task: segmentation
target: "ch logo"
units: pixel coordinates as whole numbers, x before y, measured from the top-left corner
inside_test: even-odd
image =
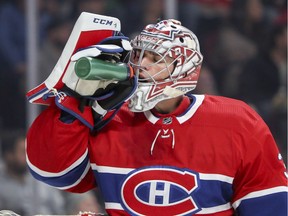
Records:
[[[192,196],[193,192],[198,188],[198,175],[188,170],[183,170],[172,167],[146,167],[134,171],[129,174],[123,183],[121,190],[122,202],[123,200],[122,206],[132,215],[192,215],[200,210]]]

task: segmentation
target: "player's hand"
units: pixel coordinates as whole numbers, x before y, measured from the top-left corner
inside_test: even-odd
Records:
[[[111,83],[116,83],[112,80],[83,80],[78,77],[75,72],[74,68],[76,61],[83,57],[89,57],[98,58],[104,60],[105,62],[109,62],[113,63],[118,62],[124,62],[127,55],[132,48],[129,42],[127,37],[121,36],[116,36],[107,38],[99,44],[87,47],[78,51],[71,57],[71,61],[70,70],[74,70],[69,77],[64,77],[63,79],[66,86],[72,90],[83,96],[91,96],[95,93],[97,89],[104,88],[104,89]]]
[[[103,127],[104,123],[106,124],[112,118],[105,119],[104,116],[109,112],[115,112],[120,108],[122,104],[130,98],[136,89],[137,80],[136,76],[133,76],[129,79],[122,81],[116,81],[112,78],[109,80],[84,80],[79,78],[74,71],[68,76],[63,78],[65,85],[61,90],[59,97],[55,100],[58,107],[75,118],[79,120],[91,129],[96,130]],[[106,38],[102,43],[84,48],[76,52],[71,58],[71,63],[72,67],[68,69],[74,70],[74,66],[76,61],[83,57],[91,57],[100,59],[109,64],[109,63],[114,64],[118,62],[125,62],[125,58],[131,49],[130,43],[126,37],[119,36],[117,37]],[[130,67],[131,70],[134,70]]]
[[[78,94],[87,98],[87,95],[91,101],[92,107],[94,111],[100,115],[105,115],[108,111],[116,108],[131,96],[135,89],[136,82],[134,78],[124,81],[115,81],[112,77],[112,80],[84,80],[75,76],[75,71],[72,76],[65,82],[67,87]],[[101,44],[90,46],[80,50],[71,57],[71,61],[75,62],[81,58],[86,57],[90,57],[102,59],[105,64],[109,63],[114,64],[118,62],[124,62],[126,57],[128,53],[132,48],[127,38],[122,36],[106,38]],[[130,66],[130,70],[133,70]]]

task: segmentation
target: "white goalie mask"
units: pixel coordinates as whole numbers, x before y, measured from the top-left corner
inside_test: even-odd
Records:
[[[194,33],[182,26],[180,22],[176,20],[170,19],[168,20],[164,20],[156,24],[147,25],[143,31],[131,41],[133,49],[130,55],[129,62],[135,71],[135,73],[138,77],[138,86],[136,91],[130,99],[129,104],[129,109],[134,112],[143,112],[151,109],[160,101],[176,97],[195,89],[199,75],[203,58],[201,54],[198,40]],[[143,60],[148,53],[154,56],[152,62],[147,65],[143,65]],[[150,74],[148,68],[155,67],[160,64],[162,65],[161,69],[155,74]],[[160,80],[159,77],[165,77],[161,79]]]

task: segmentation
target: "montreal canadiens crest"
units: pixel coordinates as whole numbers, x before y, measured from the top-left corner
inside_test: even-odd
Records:
[[[197,205],[196,201],[193,198],[193,193],[199,188],[199,178],[198,174],[186,169],[182,169],[166,166],[158,167],[154,166],[152,167],[146,167],[130,172],[124,180],[121,190],[121,194],[122,206],[132,215],[192,215],[201,210]]]

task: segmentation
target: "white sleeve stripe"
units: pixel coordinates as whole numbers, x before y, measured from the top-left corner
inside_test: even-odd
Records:
[[[29,167],[30,168],[36,173],[39,175],[41,175],[43,177],[58,177],[66,174],[72,170],[76,167],[78,166],[84,161],[88,154],[88,149],[86,149],[86,150],[82,156],[70,166],[66,169],[60,172],[54,173],[45,171],[38,168],[30,162],[28,155],[26,153],[26,160]]]
[[[68,186],[60,187],[54,187],[62,190],[65,190],[73,187],[80,183],[83,178],[85,177],[88,172],[90,168],[90,163],[88,163],[83,173],[77,181],[72,184]]]
[[[288,192],[288,187],[286,186],[278,186],[280,187],[276,187],[268,189],[257,191],[250,193],[240,199],[235,201],[232,205],[236,210],[243,200],[252,199],[250,198],[255,198],[272,194],[282,192]]]
[[[218,212],[225,211],[231,209],[232,207],[230,203],[227,203],[225,204],[213,207],[206,208],[202,208],[201,211],[198,212],[198,214],[212,214]]]

